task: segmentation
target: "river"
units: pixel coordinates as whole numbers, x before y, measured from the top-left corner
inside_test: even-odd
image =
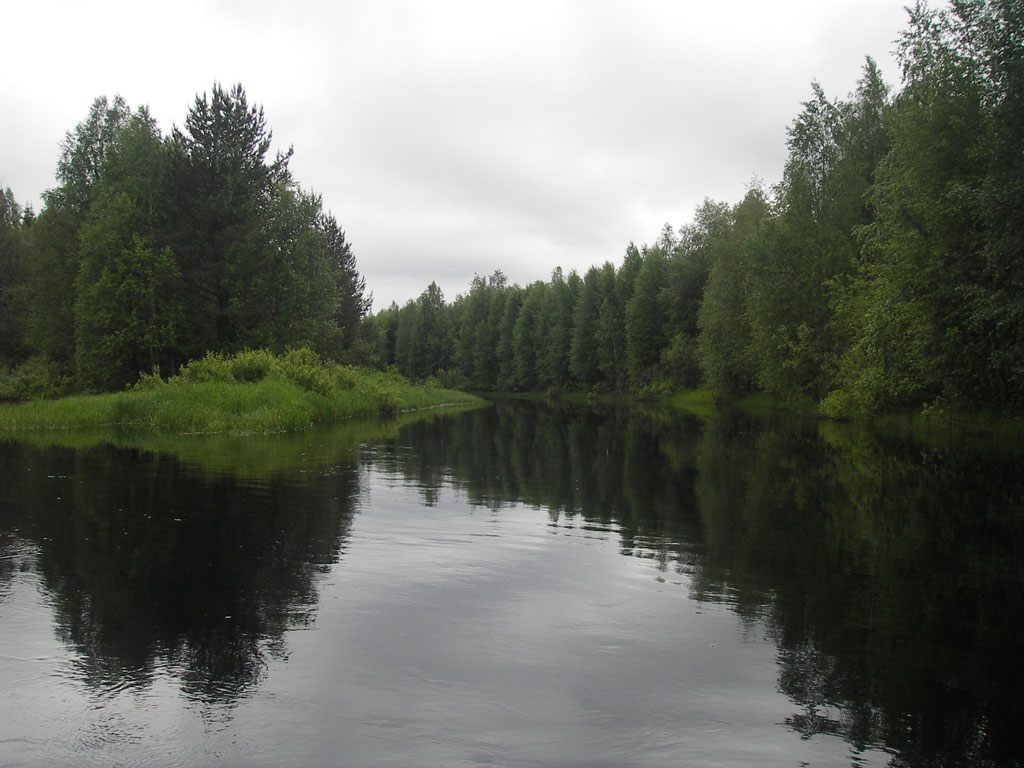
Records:
[[[704,419],[500,400],[486,407],[408,417],[396,422],[348,422],[284,436],[212,437],[124,433],[38,433],[0,440],[0,766],[1011,766],[1024,764],[1020,725],[1024,720],[1024,475],[1020,453],[969,440],[929,447],[845,425],[724,414]]]

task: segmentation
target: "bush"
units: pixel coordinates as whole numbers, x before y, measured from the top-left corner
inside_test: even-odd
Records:
[[[274,378],[279,366],[279,360],[272,353],[266,350],[250,350],[246,349],[226,359],[233,381],[245,383],[257,382],[267,378]]]
[[[168,383],[161,378],[158,366],[154,366],[152,373],[141,373],[137,381],[126,388],[132,391],[146,391],[161,388]]]
[[[254,383],[266,380],[288,380],[311,392],[326,395],[337,385],[334,372],[337,367],[326,363],[314,352],[305,348],[290,350],[279,357],[268,350],[244,350],[230,357],[212,352],[200,359],[192,361],[181,367],[179,378],[183,381],[191,383],[223,382],[228,383]]]
[[[357,370],[349,366],[335,366],[333,373],[333,378],[336,386],[341,389],[352,389],[356,387],[360,380],[361,375]]]
[[[230,382],[235,380],[228,361],[223,355],[209,351],[204,357],[189,362],[181,367],[177,378],[187,383]]]
[[[324,395],[328,395],[335,386],[335,379],[332,372],[316,353],[306,348],[287,351],[279,360],[279,369],[282,376],[309,391]]]
[[[59,365],[42,356],[34,356],[0,376],[0,400],[17,400],[50,399],[61,397],[71,390],[71,378],[63,374]]]
[[[404,403],[397,393],[390,389],[383,387],[377,387],[374,391],[374,397],[377,402],[380,415],[385,416],[391,416],[403,409]]]

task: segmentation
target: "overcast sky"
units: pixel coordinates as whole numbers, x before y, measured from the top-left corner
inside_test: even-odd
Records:
[[[499,268],[520,285],[548,277],[555,266],[582,271],[609,259],[618,265],[628,242],[653,242],[664,222],[682,226],[705,197],[736,203],[755,176],[770,184],[781,178],[786,131],[817,79],[831,98],[848,96],[868,55],[874,57],[891,85],[899,85],[892,49],[908,18],[900,0],[586,1],[274,2],[34,2],[9,3],[3,13],[4,64],[0,71],[0,187],[10,187],[18,201],[39,207],[38,196],[52,186],[61,139],[84,118],[94,97],[121,94],[133,108],[146,104],[165,132],[183,121],[195,95],[220,84],[242,83],[251,103],[262,104],[277,147],[294,146],[293,175],[302,186],[320,193],[347,233],[378,309],[413,298],[435,279],[449,300],[466,291],[474,274],[488,275]]]

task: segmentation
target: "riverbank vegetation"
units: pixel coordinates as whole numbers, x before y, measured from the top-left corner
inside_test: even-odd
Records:
[[[260,433],[302,429],[315,423],[358,416],[388,416],[404,411],[454,404],[468,404],[480,401],[473,396],[436,387],[414,386],[397,374],[350,367],[323,361],[311,350],[303,349],[276,355],[266,351],[246,351],[230,356],[211,353],[182,367],[179,374],[165,380],[156,375],[143,376],[130,390],[103,394],[71,396],[59,399],[0,405],[0,429],[37,428],[84,428],[114,426],[164,429],[182,433]]]
[[[681,229],[667,225],[653,245],[628,246],[621,264],[603,263],[581,275],[554,269],[550,281],[511,285],[501,272],[473,279],[468,291],[448,304],[435,283],[403,307],[394,305],[367,319],[377,359],[416,379],[434,375],[449,384],[484,391],[629,391],[644,398],[663,398],[680,389],[709,388],[730,401],[763,391],[804,411],[808,403],[831,417],[862,417],[898,410],[1019,412],[1024,406],[1024,153],[1024,4],[965,0],[942,12],[917,4],[897,46],[903,86],[893,95],[874,62],[867,60],[855,92],[844,100],[831,100],[817,84],[788,130],[788,157],[781,182],[769,188],[755,181],[742,201],[732,204],[707,200]]]

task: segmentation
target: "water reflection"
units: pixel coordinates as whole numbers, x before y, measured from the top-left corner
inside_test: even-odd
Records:
[[[624,554],[653,558],[664,572],[686,574],[695,600],[727,602],[745,621],[764,624],[778,647],[779,687],[797,706],[785,723],[806,738],[825,733],[843,737],[856,751],[879,746],[894,752],[893,765],[1018,765],[1024,758],[1017,731],[1023,715],[1024,667],[1018,659],[1024,608],[1024,480],[1019,456],[978,447],[937,451],[834,424],[764,423],[733,414],[706,423],[501,401],[490,411],[414,424],[373,457],[421,488],[428,503],[443,483],[460,489],[471,503],[496,508],[519,501],[547,509],[554,520],[579,517],[591,524],[616,526]]]
[[[158,668],[173,668],[187,697],[224,703],[243,694],[260,680],[269,659],[285,654],[284,631],[315,621],[317,576],[337,561],[351,518],[359,479],[351,463],[318,474],[272,476],[262,480],[196,471],[174,456],[103,445],[86,451],[10,444],[0,446],[0,525],[7,534],[38,543],[34,567],[51,597],[59,638],[77,651],[75,667],[82,680],[101,695],[150,685]],[[0,580],[10,576],[10,570],[0,570]]]
[[[850,746],[852,763],[868,752],[891,754],[891,766],[1020,765],[1024,759],[1017,729],[1023,714],[1019,630],[1024,619],[1024,478],[1019,457],[982,447],[931,449],[833,424],[761,422],[732,413],[709,421],[516,402],[460,413],[438,412],[399,424],[360,426],[355,423],[285,437],[207,440],[109,434],[88,447],[62,435],[65,444],[0,443],[0,607],[13,580],[30,571],[45,589],[61,641],[75,650],[73,674],[99,697],[146,690],[169,676],[199,705],[236,705],[260,687],[274,663],[287,659],[296,638],[288,632],[317,622],[320,578],[340,562],[348,582],[364,590],[338,616],[356,660],[315,692],[356,686],[380,708],[378,725],[399,717],[384,706],[406,692],[373,689],[379,663],[389,663],[404,684],[440,668],[421,696],[439,719],[477,716],[502,704],[487,697],[502,686],[500,667],[466,659],[472,651],[509,657],[520,675],[531,675],[529,647],[560,648],[561,632],[577,645],[571,657],[538,655],[549,665],[533,672],[537,679],[561,673],[553,658],[585,683],[589,715],[608,716],[637,739],[654,711],[636,688],[634,667],[618,670],[620,685],[595,687],[616,673],[598,655],[622,651],[623,636],[660,668],[645,669],[650,690],[662,690],[659,708],[671,710],[687,681],[672,676],[707,659],[691,647],[650,643],[644,632],[666,633],[675,618],[638,613],[659,629],[632,622],[627,631],[594,589],[612,590],[608,573],[571,573],[579,561],[550,543],[550,533],[614,542],[615,562],[651,564],[680,602],[731,610],[751,636],[767,636],[774,645],[777,690],[787,697],[780,725],[793,740],[841,737]],[[650,726],[651,762],[674,763],[683,740]],[[370,503],[373,537],[343,557],[353,537],[355,513]],[[564,577],[518,572],[510,554],[527,552]],[[367,502],[366,476],[397,487],[391,505]],[[544,613],[496,617],[483,608],[492,605],[547,606]],[[567,605],[585,615],[592,637],[574,635],[562,619]],[[409,486],[435,514],[413,514],[406,507]],[[488,549],[496,575],[484,578],[473,546]],[[484,616],[494,632],[474,637],[469,618]],[[522,516],[523,504],[545,511],[547,527]],[[444,640],[435,648],[406,628],[425,628]],[[305,726],[321,734],[339,722],[312,719]],[[474,712],[448,712],[461,694]],[[388,578],[405,569],[405,595]],[[472,507],[443,505],[453,492]],[[552,633],[549,639],[532,635],[532,623]],[[388,525],[401,526],[401,538],[389,539]]]

